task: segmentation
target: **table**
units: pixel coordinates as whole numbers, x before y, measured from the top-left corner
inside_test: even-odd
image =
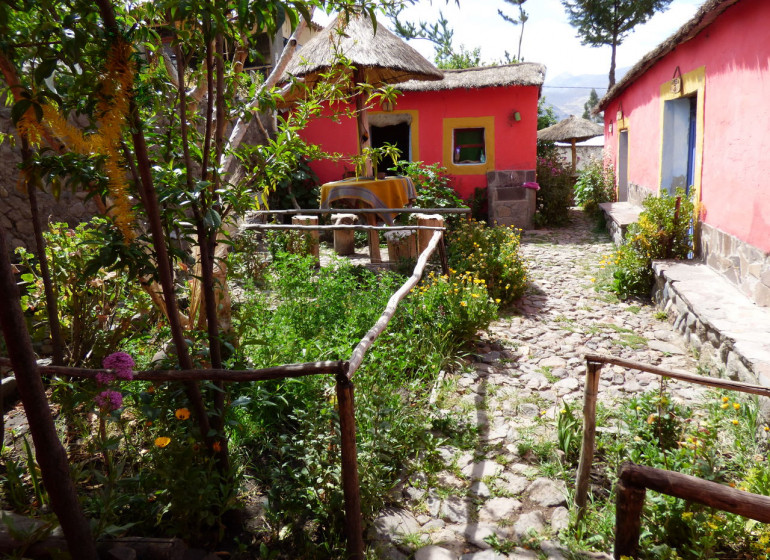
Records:
[[[328,183],[321,185],[321,200],[320,209],[330,208],[332,202],[344,200],[351,200],[371,208],[402,208],[416,198],[416,192],[413,182],[409,177],[397,176],[389,176],[384,179],[362,178],[352,178]],[[369,231],[370,258],[372,262],[381,262],[379,247],[379,236],[377,231]],[[395,214],[385,212],[378,215],[389,225],[393,225]],[[368,213],[367,220],[370,225],[376,225],[376,216]]]

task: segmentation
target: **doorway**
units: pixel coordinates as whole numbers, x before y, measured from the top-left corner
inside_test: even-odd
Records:
[[[673,195],[678,187],[688,193],[694,182],[696,143],[696,127],[697,95],[664,101],[663,146],[661,177],[661,189]]]
[[[618,164],[618,191],[617,202],[623,202],[628,201],[628,129],[620,130],[619,137]]]
[[[370,128],[372,148],[378,148],[387,143],[396,146],[401,152],[399,159],[406,161],[411,161],[410,152],[410,143],[411,135],[409,123],[405,122],[379,126],[371,124]],[[394,167],[395,163],[391,157],[387,156],[382,161],[379,168],[387,173],[393,173],[389,170]]]

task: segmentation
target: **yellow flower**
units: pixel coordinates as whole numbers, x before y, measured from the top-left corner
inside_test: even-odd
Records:
[[[186,408],[180,408],[175,411],[175,417],[180,420],[185,420],[189,419],[190,415],[190,411]]]
[[[595,281],[596,283],[596,279],[592,277],[591,279],[590,277],[590,282],[594,283]]]
[[[501,301],[501,299],[500,298],[496,298],[495,301],[495,303],[499,304]]]
[[[725,396],[722,397],[722,402],[725,403],[729,402],[729,397]]]
[[[733,403],[733,406],[735,410],[741,409],[740,408],[740,404],[736,402],[737,403]]]
[[[729,406],[729,404],[725,403],[723,404],[722,404],[720,408],[723,409],[727,409]]]
[[[477,298],[481,297],[477,294],[473,293],[472,295],[471,293],[471,297],[476,298]]]
[[[464,301],[461,301],[460,304],[462,307],[466,307],[467,305],[468,304]]]
[[[765,425],[763,429],[764,429],[765,433],[766,432],[770,431],[770,427],[766,425]]]
[[[683,512],[681,515],[682,520],[684,521],[688,521],[692,519],[693,517],[693,512]]]
[[[733,425],[738,425],[739,423],[740,422],[736,419],[733,419],[732,422]]]
[[[154,443],[156,447],[163,448],[167,446],[171,441],[172,440],[168,437],[162,436],[164,437],[159,437],[155,439]]]

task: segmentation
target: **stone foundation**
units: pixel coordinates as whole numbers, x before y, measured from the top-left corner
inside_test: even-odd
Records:
[[[523,182],[535,182],[535,170],[508,170],[506,171],[492,171],[487,173],[488,204],[489,212],[489,223],[507,226],[513,226],[526,230],[534,229],[534,216],[536,208],[536,190],[523,187]]]
[[[765,253],[733,236],[702,222],[700,226],[700,256],[707,265],[722,275],[759,306],[770,307],[770,255]]]
[[[28,196],[18,189],[19,177],[18,165],[21,161],[20,151],[7,141],[0,144],[0,202],[0,226],[6,231],[9,245],[7,249],[12,250],[19,246],[31,249],[34,245],[34,235]],[[83,221],[87,221],[98,212],[91,201],[86,201],[87,193],[81,192],[73,194],[69,188],[63,186],[61,195],[58,200],[51,194],[38,190],[37,197],[39,212],[45,231],[47,222],[65,222],[73,227]],[[0,131],[11,135],[15,130],[10,119],[10,110],[0,110]]]

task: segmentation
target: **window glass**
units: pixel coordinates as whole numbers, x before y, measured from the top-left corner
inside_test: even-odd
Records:
[[[459,128],[453,130],[453,163],[458,164],[475,164],[486,162],[484,135],[484,128]]]

